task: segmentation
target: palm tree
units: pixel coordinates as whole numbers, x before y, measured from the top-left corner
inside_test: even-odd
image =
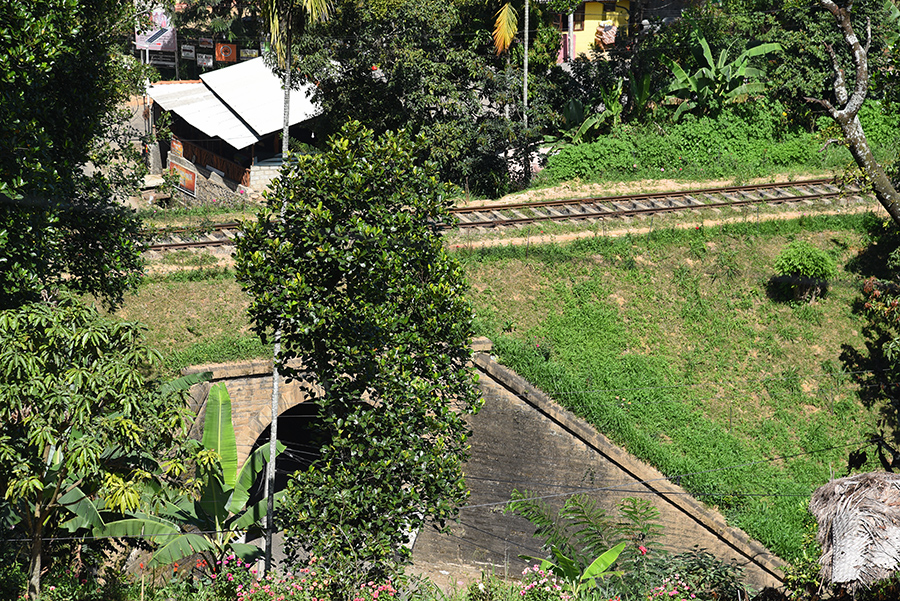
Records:
[[[271,38],[271,47],[276,57],[277,66],[283,71],[284,103],[282,153],[285,159],[288,151],[289,129],[289,103],[291,84],[291,45],[293,33],[292,26],[293,18],[297,9],[302,10],[310,22],[327,20],[332,5],[328,0],[269,0],[262,0],[261,9]]]
[[[288,157],[289,147],[291,72],[292,55],[291,50],[293,17],[297,9],[302,10],[309,21],[323,21],[327,19],[330,11],[330,0],[282,0],[262,0],[261,5],[262,12],[270,33],[271,47],[275,54],[278,67],[282,70],[284,95],[283,106],[282,155],[283,166]],[[277,435],[280,376],[277,363],[281,348],[280,340],[281,330],[277,328],[274,338],[271,412],[269,459],[265,482],[265,494],[267,498],[267,510],[265,544],[265,573],[272,569],[272,537],[274,526],[275,464],[277,453]],[[284,216],[285,201],[281,209],[281,218]]]

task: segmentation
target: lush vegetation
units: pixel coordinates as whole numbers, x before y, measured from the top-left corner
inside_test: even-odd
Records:
[[[251,297],[249,312],[255,331],[264,341],[274,340],[277,370],[301,382],[316,406],[320,444],[307,469],[297,471],[290,480],[280,518],[289,554],[295,559],[313,555],[332,572],[330,593],[349,599],[362,583],[389,576],[410,557],[409,536],[430,521],[442,529],[468,495],[461,475],[469,431],[463,415],[475,412],[481,400],[468,364],[471,357],[472,310],[465,296],[464,274],[445,248],[437,224],[447,219],[449,206],[431,163],[419,164],[426,139],[390,133],[378,136],[357,122],[349,122],[321,154],[303,156],[279,175],[256,222],[246,224],[234,253],[238,280]]]
[[[863,401],[852,383],[849,349],[864,349],[863,319],[852,311],[862,277],[856,250],[869,243],[872,217],[820,217],[790,222],[745,223],[683,230],[657,230],[646,236],[585,238],[568,245],[463,249],[484,333],[493,338],[501,360],[638,456],[661,469],[781,556],[791,560],[801,555],[807,514],[804,499],[834,473],[846,473],[849,452],[869,446],[870,435],[879,428],[879,404]],[[826,298],[813,305],[770,293],[770,280],[776,273],[776,256],[794,238],[802,238],[842,266]],[[866,465],[874,469],[874,454]]]
[[[832,80],[836,64],[851,65],[851,53],[827,12],[818,7],[765,0],[697,3],[671,26],[655,24],[617,36],[615,47],[558,67],[554,10],[571,11],[572,2],[530,3],[529,97],[523,101],[524,49],[510,2],[501,7],[504,35],[490,36],[496,7],[476,0],[334,2],[326,21],[292,24],[278,3],[188,1],[180,19],[204,32],[256,38],[263,12],[295,32],[293,74],[316,81],[318,151],[285,169],[257,223],[249,225],[237,256],[237,275],[212,259],[188,253],[169,256],[166,269],[142,278],[140,217],[116,202],[133,190],[145,171],[118,107],[148,73],[120,50],[118,35],[133,31],[143,7],[103,0],[43,0],[0,5],[0,156],[0,339],[4,358],[0,383],[0,523],[6,533],[0,582],[4,594],[55,599],[258,599],[278,594],[313,599],[435,598],[428,585],[394,579],[408,532],[430,519],[442,524],[466,495],[460,472],[467,427],[449,397],[471,412],[478,402],[466,365],[473,302],[479,330],[494,339],[501,359],[602,431],[680,483],[796,566],[792,581],[809,584],[806,500],[812,489],[835,473],[897,463],[895,371],[900,318],[895,235],[867,216],[815,217],[780,223],[744,222],[682,230],[655,227],[647,236],[588,237],[567,245],[460,250],[461,271],[430,224],[446,217],[447,202],[432,169],[458,193],[496,196],[532,184],[532,162],[541,143],[553,143],[537,183],[753,177],[844,168],[852,158],[825,102],[844,103]],[[239,474],[224,435],[193,444],[184,436],[183,381],[163,385],[157,377],[193,363],[272,355],[271,338],[280,368],[296,357],[319,376],[322,443],[313,467],[294,476],[282,514],[298,572],[258,579],[236,535],[257,523],[261,506],[247,494],[262,457]],[[487,578],[457,595],[468,600],[596,598],[670,598],[690,590],[711,598],[727,598],[738,576],[702,553],[665,558],[652,544],[634,546],[599,530],[576,542],[544,529],[553,562],[533,566],[519,589]],[[858,0],[851,18],[859,33],[871,19],[870,90],[859,116],[878,159],[896,180],[900,91],[896,76],[900,13],[890,0]],[[107,538],[138,534],[157,555],[129,571]],[[164,227],[173,214],[203,224],[239,209],[209,206],[141,215]],[[121,313],[103,316],[72,293],[88,295]],[[216,388],[209,414],[224,417],[227,397]],[[149,351],[134,318],[151,323],[149,339],[165,356]],[[783,278],[810,280],[813,287],[786,292]],[[182,567],[191,550],[209,555]],[[540,526],[540,510],[519,505]],[[634,503],[622,513],[648,516]],[[722,588],[702,589],[715,576]]]

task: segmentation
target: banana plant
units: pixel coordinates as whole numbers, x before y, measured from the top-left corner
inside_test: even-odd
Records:
[[[198,453],[199,491],[195,498],[183,498],[176,502],[164,502],[155,514],[136,513],[130,518],[95,528],[95,534],[114,537],[141,536],[159,545],[149,563],[150,568],[167,565],[194,554],[202,554],[213,570],[226,554],[233,553],[247,562],[261,557],[262,551],[257,546],[239,542],[240,537],[253,528],[259,526],[266,513],[266,499],[251,504],[251,488],[268,460],[268,447],[261,447],[252,453],[238,472],[237,465],[237,448],[232,420],[231,401],[224,383],[217,383],[211,387],[208,398],[202,443],[203,449]],[[284,445],[278,442],[278,453],[284,451]]]
[[[606,571],[613,564],[626,547],[627,542],[622,542],[599,556],[589,565],[582,572],[576,561],[564,555],[555,545],[551,547],[551,553],[556,561],[556,564],[548,559],[539,559],[522,555],[521,558],[531,562],[540,561],[541,570],[549,570],[566,583],[567,591],[573,599],[579,599],[584,587],[591,589],[596,588],[598,579],[614,576],[620,576],[624,573],[620,571]]]
[[[717,112],[724,104],[735,101],[745,95],[760,93],[765,90],[765,83],[758,81],[749,81],[761,77],[765,74],[759,69],[749,66],[750,59],[782,49],[779,43],[765,43],[743,51],[737,58],[729,62],[727,50],[722,50],[717,61],[713,56],[711,49],[705,38],[700,37],[699,42],[706,65],[697,70],[693,75],[689,75],[674,61],[669,60],[669,65],[675,77],[669,88],[669,93],[682,100],[675,112],[674,119],[678,119],[683,113],[698,109],[705,112]]]
[[[884,0],[884,9],[887,15],[885,22],[889,27],[886,36],[886,44],[891,51],[900,39],[900,8],[895,0]]]
[[[597,138],[601,132],[601,128],[607,121],[611,121],[611,126],[615,127],[620,124],[624,106],[621,101],[623,90],[623,81],[621,80],[608,90],[601,90],[600,94],[604,108],[603,112],[587,116],[585,107],[583,102],[577,99],[570,99],[563,109],[563,113],[567,127],[556,135],[549,135],[544,138],[545,143],[551,144],[549,152],[553,154],[565,146],[575,145],[591,141]]]

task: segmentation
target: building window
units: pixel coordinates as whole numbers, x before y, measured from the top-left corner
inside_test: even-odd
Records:
[[[603,4],[603,9],[604,13],[612,13],[616,12],[617,6],[617,2],[613,1],[605,1],[601,4]]]
[[[585,15],[585,4],[581,3],[575,10],[573,15],[574,27],[574,31],[584,31]],[[564,32],[568,31],[568,15],[559,13],[555,17],[555,26],[560,32]]]

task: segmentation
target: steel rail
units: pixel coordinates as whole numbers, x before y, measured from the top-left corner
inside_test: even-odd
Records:
[[[443,229],[486,229],[548,221],[582,221],[592,219],[611,219],[689,210],[732,208],[763,204],[784,204],[831,199],[842,196],[846,191],[817,192],[809,189],[818,186],[828,186],[833,189],[836,185],[832,178],[755,185],[731,186],[664,192],[594,197],[522,203],[512,203],[454,208],[449,211],[458,218],[454,225],[447,225]],[[147,250],[160,251],[234,245],[234,239],[226,236],[218,239],[174,242],[170,243],[158,242],[150,245]],[[181,228],[158,231],[157,236],[207,234],[212,234],[237,229],[239,222],[212,224],[206,231],[195,228]],[[728,195],[739,196],[725,201],[713,197],[727,197]],[[798,190],[799,194],[783,194],[788,189]],[[642,201],[653,206],[641,206]],[[522,212],[532,213],[525,216]]]

